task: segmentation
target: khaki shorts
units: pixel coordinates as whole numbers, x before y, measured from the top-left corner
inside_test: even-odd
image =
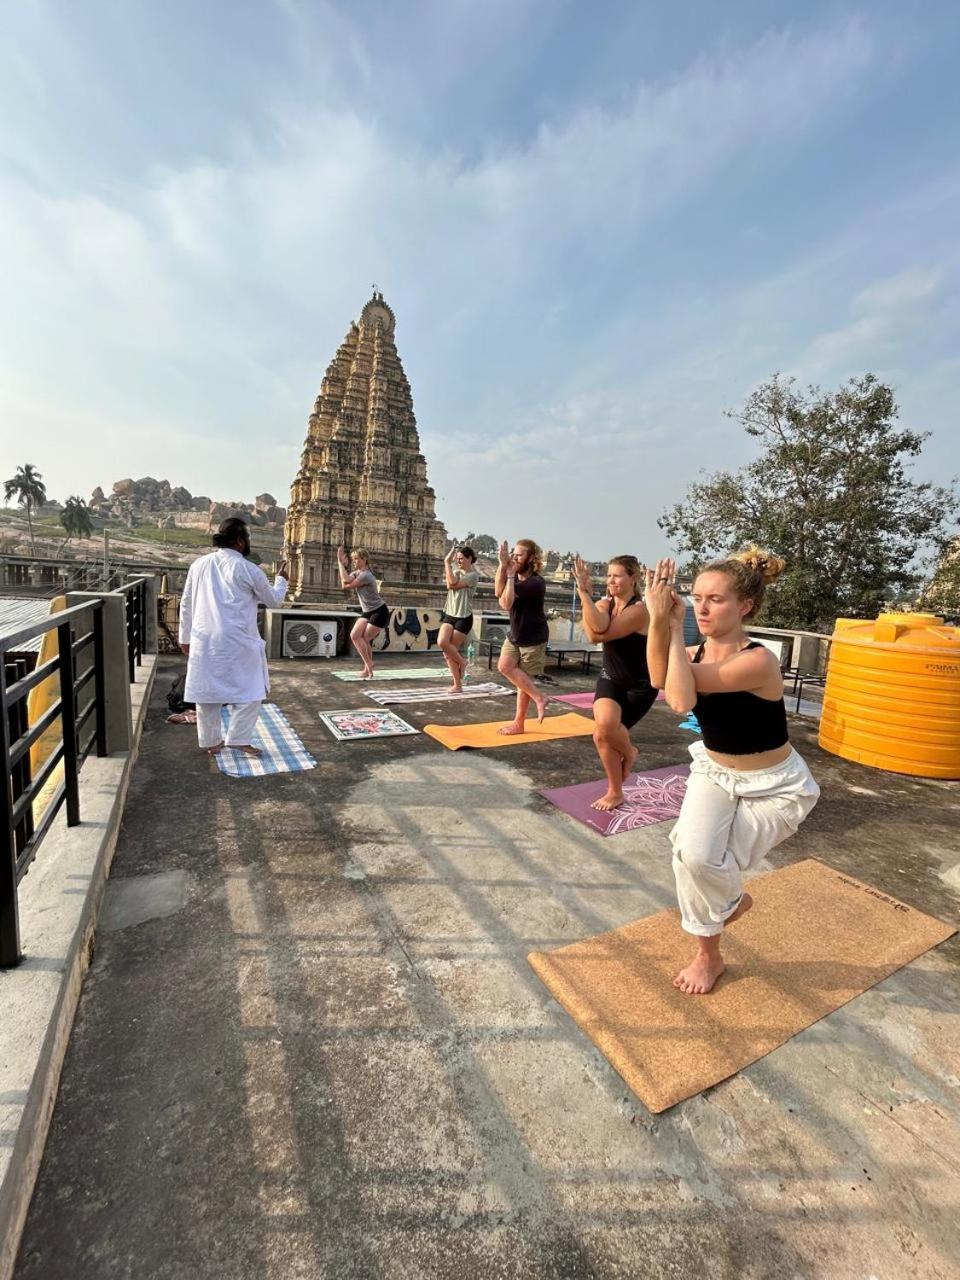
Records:
[[[532,646],[518,646],[508,639],[504,639],[501,650],[501,656],[505,655],[521,669],[526,674],[532,678],[543,674],[546,662],[547,642]]]

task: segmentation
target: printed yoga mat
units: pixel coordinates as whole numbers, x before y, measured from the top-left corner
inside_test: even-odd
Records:
[[[304,771],[316,767],[316,761],[306,750],[301,740],[275,704],[263,703],[252,738],[252,745],[260,747],[263,753],[259,758],[226,747],[214,757],[221,773],[234,777],[255,777],[288,772]],[[225,733],[228,725],[228,709],[224,708],[221,714]]]
[[[426,666],[405,668],[401,667],[375,668],[373,680],[378,681],[390,680],[427,679],[438,679],[443,677],[447,670],[445,666]],[[356,682],[362,679],[360,671],[356,670],[332,672],[335,678],[344,681]]]
[[[950,936],[955,929],[817,861],[809,859],[754,879],[748,884],[755,906],[723,934],[726,972],[707,996],[683,995],[671,982],[694,955],[695,941],[681,931],[677,910],[668,910],[551,952],[532,952],[527,959],[543,982],[651,1112],[659,1112],[716,1084],[748,1066]]]
[[[505,695],[514,693],[513,687],[506,687],[493,682],[466,685],[457,693],[446,686],[426,687],[404,689],[364,690],[366,696],[381,705],[431,701],[435,702],[462,699],[475,699],[484,697]]]
[[[580,709],[587,709],[591,708],[595,699],[594,691],[588,691],[551,696],[552,701],[564,703]],[[658,693],[656,701],[665,701],[665,696],[661,689]]]
[[[624,804],[615,810],[604,812],[591,808],[592,802],[607,793],[606,779],[562,788],[541,790],[540,794],[558,808],[605,836],[613,835],[673,819],[678,816],[685,791],[689,765],[677,765],[631,774],[623,785]]]
[[[511,722],[506,720],[488,723],[456,725],[429,724],[424,726],[423,732],[429,735],[451,750],[466,748],[496,748],[535,743],[557,739],[593,735],[593,722],[573,712],[557,716],[549,716],[539,725],[535,717],[528,717],[524,734],[504,736],[499,734],[497,730]]]
[[[320,719],[339,741],[348,741],[416,734],[420,731],[390,711],[360,709],[362,710],[345,710],[320,713]]]

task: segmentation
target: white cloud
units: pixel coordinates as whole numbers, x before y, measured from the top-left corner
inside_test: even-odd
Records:
[[[809,345],[800,362],[808,377],[817,378],[832,374],[844,377],[885,360],[901,343],[918,341],[930,320],[946,280],[946,272],[942,267],[914,266],[877,281],[855,294],[849,308],[856,318],[844,326],[819,334]]]
[[[820,126],[860,89],[877,58],[866,26],[855,21],[802,37],[788,30],[721,58],[701,58],[668,82],[644,84],[617,110],[584,109],[542,126],[525,145],[490,144],[477,158],[396,141],[387,126],[329,103],[296,110],[280,96],[265,108],[274,141],[269,151],[245,141],[234,157],[151,171],[145,182],[60,194],[50,173],[44,185],[8,179],[0,212],[0,266],[6,285],[0,304],[0,411],[5,422],[30,423],[30,448],[56,491],[85,490],[127,474],[162,473],[194,490],[285,493],[321,373],[374,279],[399,311],[398,340],[426,429],[431,478],[449,484],[450,505],[486,504],[494,518],[517,500],[529,474],[548,465],[562,476],[547,495],[554,525],[574,520],[582,543],[608,513],[577,510],[577,488],[616,482],[618,461],[631,467],[702,432],[732,348],[709,309],[692,320],[679,312],[675,353],[656,370],[645,366],[638,336],[666,325],[627,280],[598,319],[585,295],[613,262],[632,259],[641,230],[651,218],[703,197],[726,167]],[[610,337],[638,344],[637,368],[608,375]],[[892,309],[882,296],[862,303],[871,316]],[[350,56],[362,75],[375,75],[357,47]],[[423,417],[423,404],[442,406],[450,420]],[[664,483],[645,475],[654,502]]]

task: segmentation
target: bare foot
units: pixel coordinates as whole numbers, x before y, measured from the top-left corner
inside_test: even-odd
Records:
[[[740,902],[733,914],[728,917],[725,922],[725,926],[730,925],[744,915],[753,906],[753,899],[747,892],[743,892],[741,898]]]
[[[718,952],[714,957],[705,952],[698,952],[691,964],[681,971],[673,981],[673,985],[686,994],[705,994],[711,991],[715,983],[726,968]]]
[[[458,693],[462,691],[462,684],[460,679],[455,679],[453,684],[450,687],[450,691]]]
[[[609,811],[618,807],[624,803],[624,797],[622,792],[609,792],[592,803],[591,807],[596,810],[603,811]]]
[[[363,680],[372,679],[374,678],[374,673],[372,669],[369,670],[365,669],[362,673],[360,678]]]
[[[258,757],[263,754],[262,749],[249,744],[229,744],[229,749],[237,751],[249,755]]]
[[[537,710],[537,720],[538,724],[542,724],[544,719],[545,713],[549,698],[545,697],[540,697],[534,696],[534,700]]]
[[[498,735],[510,736],[524,733],[524,723],[515,721],[508,725],[501,727],[498,731]]]
[[[211,747],[203,749],[210,755],[215,755],[224,749],[225,745],[223,741]]]
[[[622,761],[622,775],[625,782],[631,772],[638,755],[638,749],[631,745],[630,749],[626,754],[621,757]]]

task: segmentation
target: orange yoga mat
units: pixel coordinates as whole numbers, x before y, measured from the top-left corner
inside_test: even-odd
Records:
[[[501,720],[494,722],[456,725],[430,724],[424,726],[423,731],[451,750],[466,748],[494,748],[560,739],[592,735],[595,726],[594,721],[574,712],[548,717],[539,725],[535,717],[528,717],[524,734],[503,736],[498,733],[499,728],[509,724],[511,720]]]
[[[748,882],[755,906],[724,933],[723,948],[727,969],[709,995],[686,996],[672,986],[673,977],[694,956],[696,941],[681,931],[677,910],[667,910],[551,952],[533,952],[527,957],[538,976],[651,1112],[660,1112],[733,1075],[952,935],[957,930],[811,858]]]

